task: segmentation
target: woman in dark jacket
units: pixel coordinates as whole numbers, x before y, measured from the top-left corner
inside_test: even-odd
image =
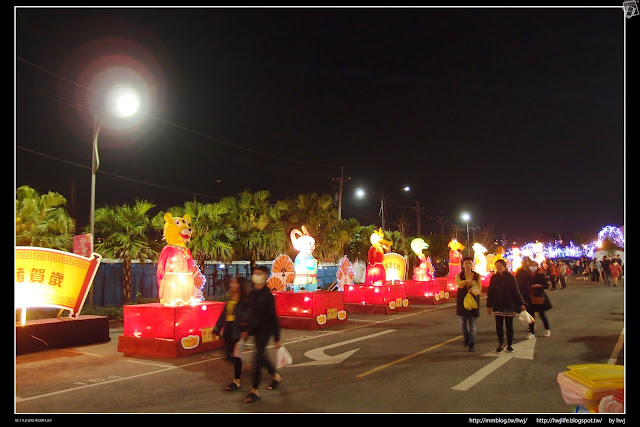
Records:
[[[225,342],[225,352],[228,360],[232,362],[234,366],[234,379],[230,384],[226,386],[225,390],[229,391],[233,391],[239,388],[240,384],[240,378],[242,367],[242,361],[240,357],[234,356],[234,350],[239,341],[247,337],[251,321],[250,317],[251,311],[250,287],[249,282],[245,277],[236,277],[230,282],[229,293],[229,298],[213,330],[214,335],[218,336],[222,330],[222,338]]]
[[[532,261],[529,266],[531,273],[528,282],[528,292],[529,300],[527,306],[527,310],[534,318],[536,312],[538,313],[543,322],[545,329],[545,336],[550,336],[549,322],[544,312],[552,308],[550,301],[545,291],[550,287],[544,275],[538,271],[538,264],[534,261]],[[535,338],[534,331],[534,321],[529,326],[529,334],[525,339],[530,339]]]
[[[503,325],[506,326],[507,343],[506,352],[513,352],[512,344],[514,332],[513,327],[513,319],[516,315],[516,313],[525,310],[525,303],[521,294],[515,277],[506,268],[506,262],[502,259],[495,260],[496,272],[491,278],[487,292],[487,311],[490,316],[493,309],[495,315],[496,331],[499,344],[495,352],[502,352],[504,334]]]

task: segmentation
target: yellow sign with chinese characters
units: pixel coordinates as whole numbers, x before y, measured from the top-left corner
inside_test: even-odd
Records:
[[[26,307],[52,307],[71,310],[70,317],[77,317],[81,310],[100,263],[102,257],[94,252],[90,258],[72,253],[46,248],[19,246],[15,248],[15,308],[23,308],[23,320]]]
[[[386,281],[400,281],[405,280],[405,276],[406,258],[400,254],[394,253],[385,253],[382,262],[386,272]]]

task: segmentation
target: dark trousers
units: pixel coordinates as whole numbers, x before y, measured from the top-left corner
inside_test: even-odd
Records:
[[[545,314],[545,310],[537,310],[532,306],[528,306],[530,307],[526,310],[530,313],[531,316],[535,318],[535,313],[537,312],[542,320],[545,329],[550,329],[548,320]],[[533,322],[529,325],[529,329],[530,333],[534,333],[534,326],[535,322]]]
[[[233,356],[234,347],[239,340],[231,340],[229,341],[225,341],[225,352],[227,359],[233,364],[234,368],[234,379],[239,380],[241,375],[242,367],[242,362],[241,358]]]
[[[504,336],[503,323],[506,328],[507,346],[511,347],[513,340],[514,333],[513,324],[514,316],[504,316],[496,315],[495,317],[496,329],[499,345],[502,346],[504,341]]]
[[[275,375],[276,370],[270,360],[266,356],[266,347],[271,335],[269,334],[258,334],[254,336],[256,348],[255,359],[252,375],[253,388],[257,390],[260,383],[262,367],[266,368],[270,375]]]

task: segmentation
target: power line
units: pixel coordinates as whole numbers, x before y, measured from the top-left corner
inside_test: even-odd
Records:
[[[195,130],[183,126],[150,113],[146,113],[147,116],[181,130],[203,138],[241,150],[262,156],[280,160],[301,165],[314,167],[335,169],[338,166],[307,162],[290,158],[245,147],[241,145],[217,138],[211,136]],[[17,59],[35,68],[73,85],[91,92],[90,89],[45,68],[18,56],[16,56]],[[70,106],[87,111],[95,112],[88,107],[70,103],[65,101]]]

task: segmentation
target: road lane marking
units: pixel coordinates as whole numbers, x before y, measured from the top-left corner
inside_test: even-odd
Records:
[[[360,374],[356,375],[356,377],[360,378],[364,377],[393,365],[403,362],[421,354],[422,354],[440,347],[444,345],[459,339],[464,336],[460,335],[453,338],[447,340],[435,345],[404,357],[380,366]]]
[[[505,352],[488,352],[483,354],[482,356],[496,357],[497,359],[480,369],[452,388],[454,390],[465,391],[477,384],[494,371],[513,358],[517,358],[530,360],[534,360],[534,351],[537,338],[526,340],[513,344],[514,352],[510,353]]]
[[[623,328],[621,333],[616,344],[608,361],[608,364],[616,364],[618,359],[618,357],[624,343],[624,328]]]
[[[168,367],[152,371],[102,382],[73,387],[48,393],[22,398],[16,395],[15,400],[16,403],[51,396],[102,385],[110,384],[121,381],[138,378],[154,374],[166,372],[171,370],[222,359],[226,356],[219,356],[221,357],[210,358],[193,362],[183,365]],[[447,303],[435,307],[430,309],[421,310],[413,313],[409,313],[402,315],[396,315],[391,318],[383,320],[375,321],[351,328],[347,328],[337,331],[329,331],[325,334],[306,337],[289,341],[285,344],[291,344],[312,339],[323,337],[330,335],[360,329],[375,324],[384,323],[423,313],[428,313],[437,310],[451,307],[456,305]],[[272,345],[266,348],[275,347]]]

